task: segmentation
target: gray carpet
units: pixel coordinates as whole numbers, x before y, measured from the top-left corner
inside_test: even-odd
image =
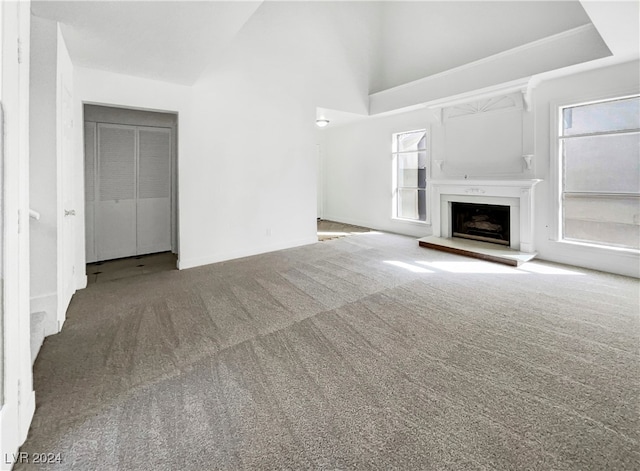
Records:
[[[516,269],[419,248],[415,239],[395,235],[370,233],[184,271],[172,271],[95,284],[75,294],[63,332],[46,340],[35,367],[37,409],[24,453],[61,452],[62,463],[40,469],[109,470],[301,469],[516,470],[640,470],[639,391],[639,280],[538,262]],[[20,464],[16,469],[39,469]]]
[[[176,255],[170,252],[156,253],[129,257],[106,261],[91,263],[86,265],[87,280],[88,284],[108,282],[119,279],[176,269],[177,263],[177,259]]]

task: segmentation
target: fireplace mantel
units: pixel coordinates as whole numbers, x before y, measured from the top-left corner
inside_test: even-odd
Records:
[[[503,180],[468,179],[443,179],[441,180],[431,180],[432,186],[451,186],[472,187],[476,186],[481,187],[508,187],[527,188],[531,188],[543,180],[539,179],[525,179]]]
[[[519,228],[517,236],[510,247],[525,252],[534,252],[533,233],[534,201],[533,192],[535,185],[543,180],[537,179],[495,180],[464,179],[460,180],[430,180],[432,216],[431,220],[433,235],[440,237],[450,237],[450,214],[449,201],[462,201],[484,203],[494,203],[496,198],[505,198],[514,203],[509,204],[512,208],[512,227]]]

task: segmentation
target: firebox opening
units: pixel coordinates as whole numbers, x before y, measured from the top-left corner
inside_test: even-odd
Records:
[[[451,202],[452,228],[452,236],[457,237],[482,241],[508,246],[510,245],[510,206]]]

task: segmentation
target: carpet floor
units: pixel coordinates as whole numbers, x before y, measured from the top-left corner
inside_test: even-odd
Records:
[[[109,282],[114,280],[164,271],[172,270],[176,270],[177,259],[176,255],[170,252],[163,252],[159,253],[148,254],[92,263],[86,265],[87,280],[88,284]]]
[[[390,234],[368,233],[183,271],[168,271],[92,285],[74,295],[63,332],[47,338],[34,367],[37,410],[23,453],[60,453],[61,464],[19,465],[15,469],[80,470],[400,469],[415,470],[640,470],[639,370],[639,283],[634,279],[536,261],[516,269],[418,247],[415,239]]]

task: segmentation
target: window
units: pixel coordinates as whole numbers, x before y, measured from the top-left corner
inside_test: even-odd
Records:
[[[640,249],[640,97],[635,96],[559,108],[561,123],[559,140],[561,200],[561,239],[606,246]]]
[[[427,210],[426,185],[427,175],[426,130],[413,131],[394,134],[392,146],[393,166],[393,179],[394,189],[393,196],[394,203],[393,218],[426,222]]]

